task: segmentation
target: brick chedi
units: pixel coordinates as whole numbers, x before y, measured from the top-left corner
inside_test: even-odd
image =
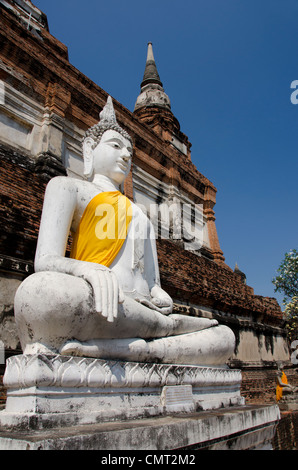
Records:
[[[181,132],[179,123],[172,112],[169,98],[165,92],[157,70],[153,54],[152,43],[149,43],[144,75],[141,85],[141,92],[136,101],[134,113],[141,122],[145,123],[164,139],[172,150],[171,161],[176,157],[180,160],[179,179],[174,182],[171,178],[171,169],[173,174],[174,164],[169,168],[169,161],[163,165],[168,176],[158,179],[177,187],[180,193],[185,193],[192,203],[202,204],[207,235],[199,252],[185,250],[183,244],[177,242],[174,246],[173,241],[159,239],[158,244],[160,255],[160,265],[164,284],[173,297],[177,299],[177,291],[184,302],[201,305],[225,312],[248,316],[253,310],[260,318],[266,316],[266,323],[278,326],[281,319],[281,311],[275,299],[264,298],[254,295],[252,288],[243,283],[243,273],[237,268],[234,272],[225,264],[223,253],[220,247],[215,224],[215,216],[214,207],[216,200],[216,188],[207,178],[200,174],[191,161],[190,144],[186,135]]]
[[[32,271],[45,185],[55,175],[67,174],[82,179],[83,169],[81,143],[85,130],[97,122],[99,114],[107,100],[107,93],[69,63],[67,47],[49,33],[46,16],[28,0],[0,0],[1,27],[0,34],[0,143],[1,170],[0,247],[0,337],[6,348],[6,356],[20,351],[13,316],[13,298],[17,286]],[[209,179],[202,175],[191,161],[191,145],[171,110],[170,100],[165,92],[157,70],[151,42],[149,44],[144,76],[134,112],[130,112],[113,97],[118,122],[134,139],[133,167],[124,187],[125,194],[149,211],[150,207],[176,208],[184,206],[188,208],[187,219],[191,230],[198,214],[200,222],[201,244],[196,247],[187,238],[173,236],[174,215],[169,211],[170,217],[165,224],[160,224],[160,214],[150,214],[160,236],[157,241],[162,285],[175,301],[175,311],[186,314],[213,317],[230,326],[236,334],[237,346],[230,365],[245,368],[275,367],[276,360],[289,361],[289,354],[280,307],[275,299],[254,295],[253,289],[243,282],[243,276],[226,265],[216,232],[215,217],[216,189]],[[161,236],[166,227],[169,237]]]

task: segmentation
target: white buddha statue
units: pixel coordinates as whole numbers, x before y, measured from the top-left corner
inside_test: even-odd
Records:
[[[24,354],[60,354],[140,362],[207,365],[216,366],[225,364],[234,351],[235,339],[233,332],[227,327],[218,325],[216,320],[172,314],[172,300],[160,285],[155,239],[152,225],[140,208],[122,195],[120,188],[130,170],[132,155],[132,142],[130,136],[117,124],[111,97],[101,113],[99,123],[88,130],[83,141],[84,171],[89,180],[79,180],[68,177],[56,177],[49,182],[45,195],[35,260],[35,273],[27,278],[20,286],[15,296],[15,317]],[[73,244],[70,258],[64,255],[70,230],[73,237]]]

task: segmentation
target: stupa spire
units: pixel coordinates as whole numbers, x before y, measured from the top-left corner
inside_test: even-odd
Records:
[[[150,83],[154,83],[160,85],[161,87],[163,86],[158,73],[154,57],[152,44],[150,41],[148,44],[147,55],[147,57],[145,69],[142,83],[141,84],[141,88],[146,85]]]
[[[170,101],[169,98],[164,91],[163,86],[158,73],[154,57],[152,44],[150,41],[148,44],[146,64],[143,79],[141,85],[141,92],[137,99],[135,106],[135,111],[141,108],[152,107],[163,108],[169,110],[171,109]]]

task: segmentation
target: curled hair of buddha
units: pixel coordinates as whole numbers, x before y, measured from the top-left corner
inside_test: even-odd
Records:
[[[95,148],[99,143],[104,132],[108,130],[113,130],[117,132],[132,143],[132,139],[128,133],[123,129],[120,126],[117,121],[111,97],[108,96],[107,102],[100,114],[100,121],[86,131],[85,135],[83,140],[90,136],[94,141],[93,148]]]

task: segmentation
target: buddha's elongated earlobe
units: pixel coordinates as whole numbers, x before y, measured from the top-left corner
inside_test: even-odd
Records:
[[[84,174],[86,177],[90,177],[92,175],[93,171],[93,148],[94,140],[90,137],[84,138],[83,147],[84,169]]]

